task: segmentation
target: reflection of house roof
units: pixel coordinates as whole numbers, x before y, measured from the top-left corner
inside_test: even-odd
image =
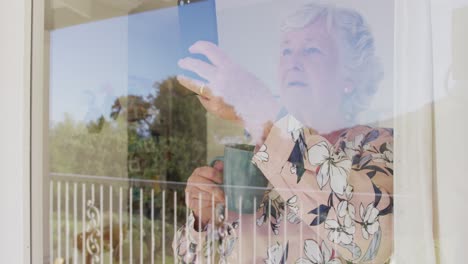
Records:
[[[131,1],[123,0],[52,0],[50,5],[45,4],[45,28],[51,30],[75,25],[122,16],[158,9],[176,6],[178,2],[165,0],[159,1],[153,1],[135,0]]]

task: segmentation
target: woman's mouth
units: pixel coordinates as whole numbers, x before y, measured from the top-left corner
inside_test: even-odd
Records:
[[[290,81],[292,82],[288,82],[288,86],[293,87],[306,87],[307,85],[306,83],[299,81]]]

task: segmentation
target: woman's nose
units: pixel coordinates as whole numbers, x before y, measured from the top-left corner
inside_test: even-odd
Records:
[[[296,54],[292,54],[288,62],[288,69],[290,70],[299,71],[303,71],[304,69],[303,59],[302,55],[295,53]]]

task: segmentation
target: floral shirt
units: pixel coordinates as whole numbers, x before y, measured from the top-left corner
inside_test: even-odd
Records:
[[[291,116],[287,116],[276,123],[270,131],[264,143],[255,154],[252,161],[269,180],[271,189],[266,192],[257,212],[252,215],[240,215],[234,212],[230,212],[214,225],[208,224],[202,232],[194,231],[192,214],[188,220],[188,224],[178,230],[174,244],[174,251],[181,263],[265,263],[269,264],[290,263],[383,263],[388,260],[392,252],[393,234],[392,220],[393,214],[393,130],[366,126],[358,126],[328,135],[319,135],[304,127]]]

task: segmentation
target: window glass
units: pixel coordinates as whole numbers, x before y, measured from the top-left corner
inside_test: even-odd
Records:
[[[203,261],[250,263],[340,263],[361,262],[384,263],[389,262],[393,254],[394,158],[394,91],[395,7],[393,1],[328,1],[269,1],[191,0],[167,1],[52,0],[45,1],[45,92],[48,96],[47,163],[48,173],[43,179],[48,187],[44,256],[52,263],[191,263]]]

